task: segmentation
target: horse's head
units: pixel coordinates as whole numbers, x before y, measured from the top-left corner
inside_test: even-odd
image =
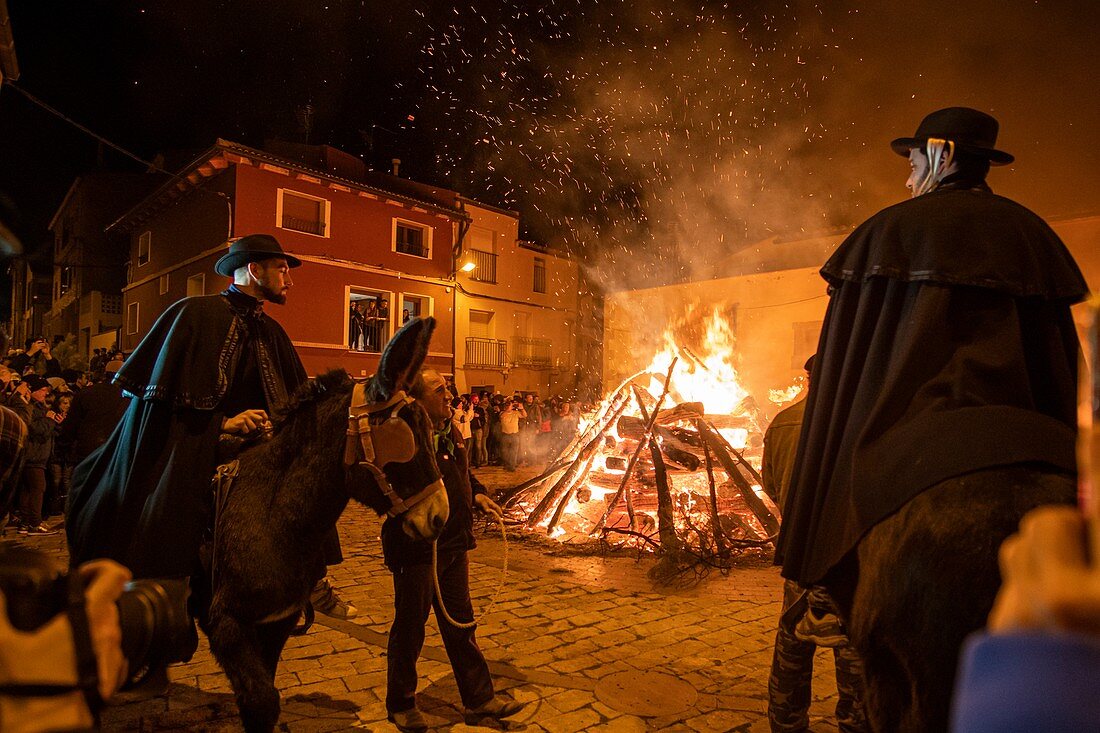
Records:
[[[377,373],[364,385],[357,386],[352,398],[345,462],[355,480],[349,481],[349,491],[353,497],[382,513],[402,517],[404,531],[415,539],[434,539],[439,536],[449,515],[447,496],[435,458],[431,421],[423,408],[408,396],[408,390],[416,380],[427,353],[435,322],[431,317],[412,319],[395,334],[383,352]]]

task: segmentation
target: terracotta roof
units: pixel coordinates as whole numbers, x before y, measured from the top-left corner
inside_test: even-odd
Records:
[[[445,206],[437,199],[409,194],[410,187],[397,191],[334,174],[305,164],[299,161],[219,138],[216,143],[175,174],[165,183],[110,225],[107,230],[129,231],[139,226],[150,217],[187,191],[197,187],[203,180],[213,177],[231,165],[252,165],[322,182],[335,189],[362,192],[368,196],[395,202],[413,208],[417,208],[461,220],[470,218],[456,206]]]

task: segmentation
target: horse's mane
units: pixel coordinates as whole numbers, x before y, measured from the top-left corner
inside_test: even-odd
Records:
[[[303,383],[272,416],[275,434],[279,432],[296,413],[308,406],[324,400],[336,395],[343,395],[350,392],[354,384],[345,370],[337,368],[329,371]]]

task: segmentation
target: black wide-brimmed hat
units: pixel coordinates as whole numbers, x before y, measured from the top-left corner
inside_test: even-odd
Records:
[[[929,137],[953,141],[957,150],[989,159],[991,165],[1004,165],[1014,162],[1014,156],[994,148],[999,130],[999,123],[994,117],[978,110],[962,107],[952,107],[936,111],[923,118],[914,136],[895,139],[891,143],[891,148],[900,155],[907,157],[912,148],[923,149]]]
[[[272,236],[264,234],[255,234],[242,237],[232,242],[227,253],[220,257],[215,264],[215,270],[218,274],[228,277],[233,277],[235,270],[251,262],[274,258],[285,258],[290,267],[294,268],[301,265],[301,260],[285,253],[277,240]]]

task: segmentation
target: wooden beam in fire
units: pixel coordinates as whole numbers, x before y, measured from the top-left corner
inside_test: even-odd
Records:
[[[669,367],[668,372],[665,377],[663,390],[656,404],[656,408],[647,423],[645,431],[628,463],[617,491],[608,505],[604,513],[590,534],[594,535],[599,533],[605,526],[611,514],[617,507],[622,498],[628,482],[633,472],[642,451],[648,443],[652,435],[653,426],[660,412],[660,407],[663,403],[671,387],[671,378],[679,357],[674,357]]]
[[[674,522],[674,510],[669,479],[657,438],[651,433],[649,440],[649,447],[656,480],[658,503],[658,530],[662,554],[676,554],[681,549]],[[652,427],[653,423],[646,408],[641,389],[634,388],[634,394],[643,418]],[[633,512],[631,511],[631,529],[634,530]]]
[[[737,453],[716,430],[700,419],[695,422],[696,427],[708,446],[712,450],[725,471],[738,490],[746,504],[756,517],[769,536],[773,537],[779,532],[779,521],[755,492],[738,467],[747,463],[742,456],[739,460],[732,455]],[[755,475],[755,468],[751,471]]]

